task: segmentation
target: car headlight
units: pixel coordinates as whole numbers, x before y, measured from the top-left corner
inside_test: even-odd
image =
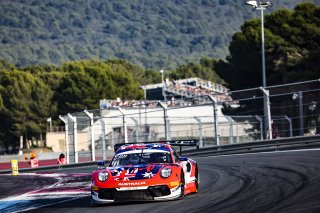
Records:
[[[170,168],[163,168],[160,172],[160,176],[163,178],[167,178],[171,175],[172,171]]]
[[[102,182],[106,181],[108,178],[108,173],[105,171],[101,172],[98,174],[98,180]]]

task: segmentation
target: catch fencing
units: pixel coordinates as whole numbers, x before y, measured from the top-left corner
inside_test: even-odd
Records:
[[[98,110],[91,110],[60,116],[65,124],[65,151],[69,163],[73,162],[106,159],[111,156],[114,144],[179,139],[199,139],[201,147],[260,141],[267,138],[267,125],[264,110],[264,94],[260,87],[246,90],[233,91],[223,94],[213,94],[209,96],[200,96],[182,99],[177,99],[173,102],[139,100],[130,106],[120,106],[104,107]],[[320,84],[319,80],[275,86],[265,88],[269,91],[270,109],[273,131],[277,131],[274,137],[287,138],[291,137],[318,134],[320,127]],[[217,97],[222,95],[233,97],[222,99]]]

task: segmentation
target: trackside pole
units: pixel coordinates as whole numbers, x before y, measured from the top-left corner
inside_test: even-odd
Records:
[[[135,141],[138,142],[139,140],[139,127],[140,129],[139,122],[137,121],[138,120],[133,117],[130,117],[133,122],[134,122],[136,127],[135,130]]]
[[[232,144],[233,144],[233,121],[231,117],[230,116],[226,116],[224,117],[228,120],[229,124],[229,143]]]
[[[127,143],[128,143],[128,139],[127,128],[127,120],[126,115],[124,111],[124,110],[119,107],[116,108],[119,110],[123,117],[123,121],[124,137],[124,142]]]
[[[70,162],[70,158],[69,145],[68,128],[68,123],[67,118],[66,120],[63,116],[59,115],[59,119],[63,121],[65,124],[65,136],[66,150],[66,154],[67,164],[71,163]]]
[[[94,161],[95,161],[95,145],[94,132],[94,128],[93,113],[90,113],[86,110],[84,110],[85,114],[90,118],[90,122],[91,136],[91,157],[92,155],[91,160]]]
[[[290,137],[293,137],[292,128],[292,120],[287,116],[285,116],[285,119],[288,121],[289,125],[289,133]]]
[[[77,121],[76,117],[72,116],[69,112],[68,115],[68,116],[73,122],[74,129],[73,127],[73,129],[74,133],[73,131],[74,139],[74,151],[75,159],[75,163],[78,163],[78,151],[77,136]]]
[[[170,140],[169,132],[169,128],[168,125],[169,127],[168,121],[167,110],[167,106],[162,103],[160,101],[158,102],[162,109],[163,109],[164,113],[164,120],[165,134],[165,138],[166,140]]]
[[[214,134],[216,138],[216,145],[220,146],[218,145],[220,145],[218,131],[218,126],[217,111],[217,100],[213,97],[210,95],[209,94],[209,99],[213,102],[214,120]]]
[[[200,145],[199,145],[201,149],[203,146],[203,142],[202,127],[202,123],[200,118],[196,117],[193,118],[198,122],[199,130],[199,139]]]
[[[269,90],[267,90],[262,87],[260,87],[260,89],[264,94],[266,105],[266,116],[265,116],[267,120],[266,123],[267,123],[269,139],[272,139],[272,133],[271,118],[270,105]]]
[[[304,119],[303,104],[303,94],[300,90],[299,93],[299,118],[300,136],[303,136],[304,134]]]
[[[102,117],[100,117],[99,120],[101,122],[102,132],[102,136],[103,152],[103,160],[106,160],[106,146],[105,131],[105,123]],[[112,147],[113,145],[113,139],[112,141]]]
[[[256,115],[255,114],[255,118],[259,121],[260,127],[260,139],[262,142],[263,138],[263,131],[264,133],[263,128],[263,120],[260,116]]]

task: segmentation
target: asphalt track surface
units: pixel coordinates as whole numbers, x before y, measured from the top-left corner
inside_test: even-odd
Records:
[[[210,157],[193,157],[198,162],[200,173],[200,189],[198,193],[189,195],[182,200],[163,202],[156,202],[124,203],[100,206],[91,208],[89,194],[77,194],[63,200],[69,200],[69,201],[51,205],[31,210],[28,212],[73,212],[77,213],[82,212],[122,212],[129,213],[151,212],[155,213],[172,212],[243,212],[320,212],[320,149],[313,150],[250,154]],[[68,168],[67,172],[74,173],[91,173],[95,167],[83,167],[81,168]],[[33,183],[40,189],[46,181],[38,181],[41,183]],[[88,185],[87,179],[82,179],[81,185]],[[48,183],[52,184],[52,177],[42,177],[47,179]],[[0,188],[2,196],[3,188],[2,180],[0,180]],[[28,186],[31,179],[26,179],[25,182]],[[55,172],[63,173],[67,171],[59,170]],[[21,175],[19,181],[24,180]],[[1,210],[1,199],[0,201],[0,212]],[[18,186],[12,189],[17,190]],[[47,205],[44,201],[43,205]]]

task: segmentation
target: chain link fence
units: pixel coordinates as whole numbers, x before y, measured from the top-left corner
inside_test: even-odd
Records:
[[[182,139],[199,139],[201,147],[248,142],[263,140],[267,138],[267,128],[264,112],[264,95],[260,88],[238,91],[232,91],[227,94],[232,96],[232,100],[222,102],[217,100],[214,96],[201,96],[185,99],[176,100],[174,104],[169,102],[147,101],[138,101],[134,106],[128,107],[113,106],[97,110],[92,110],[65,115],[60,117],[65,123],[66,134],[64,151],[68,154],[68,163],[93,160],[106,159],[113,155],[113,144]],[[276,131],[274,138],[282,138],[315,134],[319,134],[320,112],[320,83],[318,80],[296,84],[282,85],[265,88],[269,91],[270,109],[272,124],[272,132]]]

